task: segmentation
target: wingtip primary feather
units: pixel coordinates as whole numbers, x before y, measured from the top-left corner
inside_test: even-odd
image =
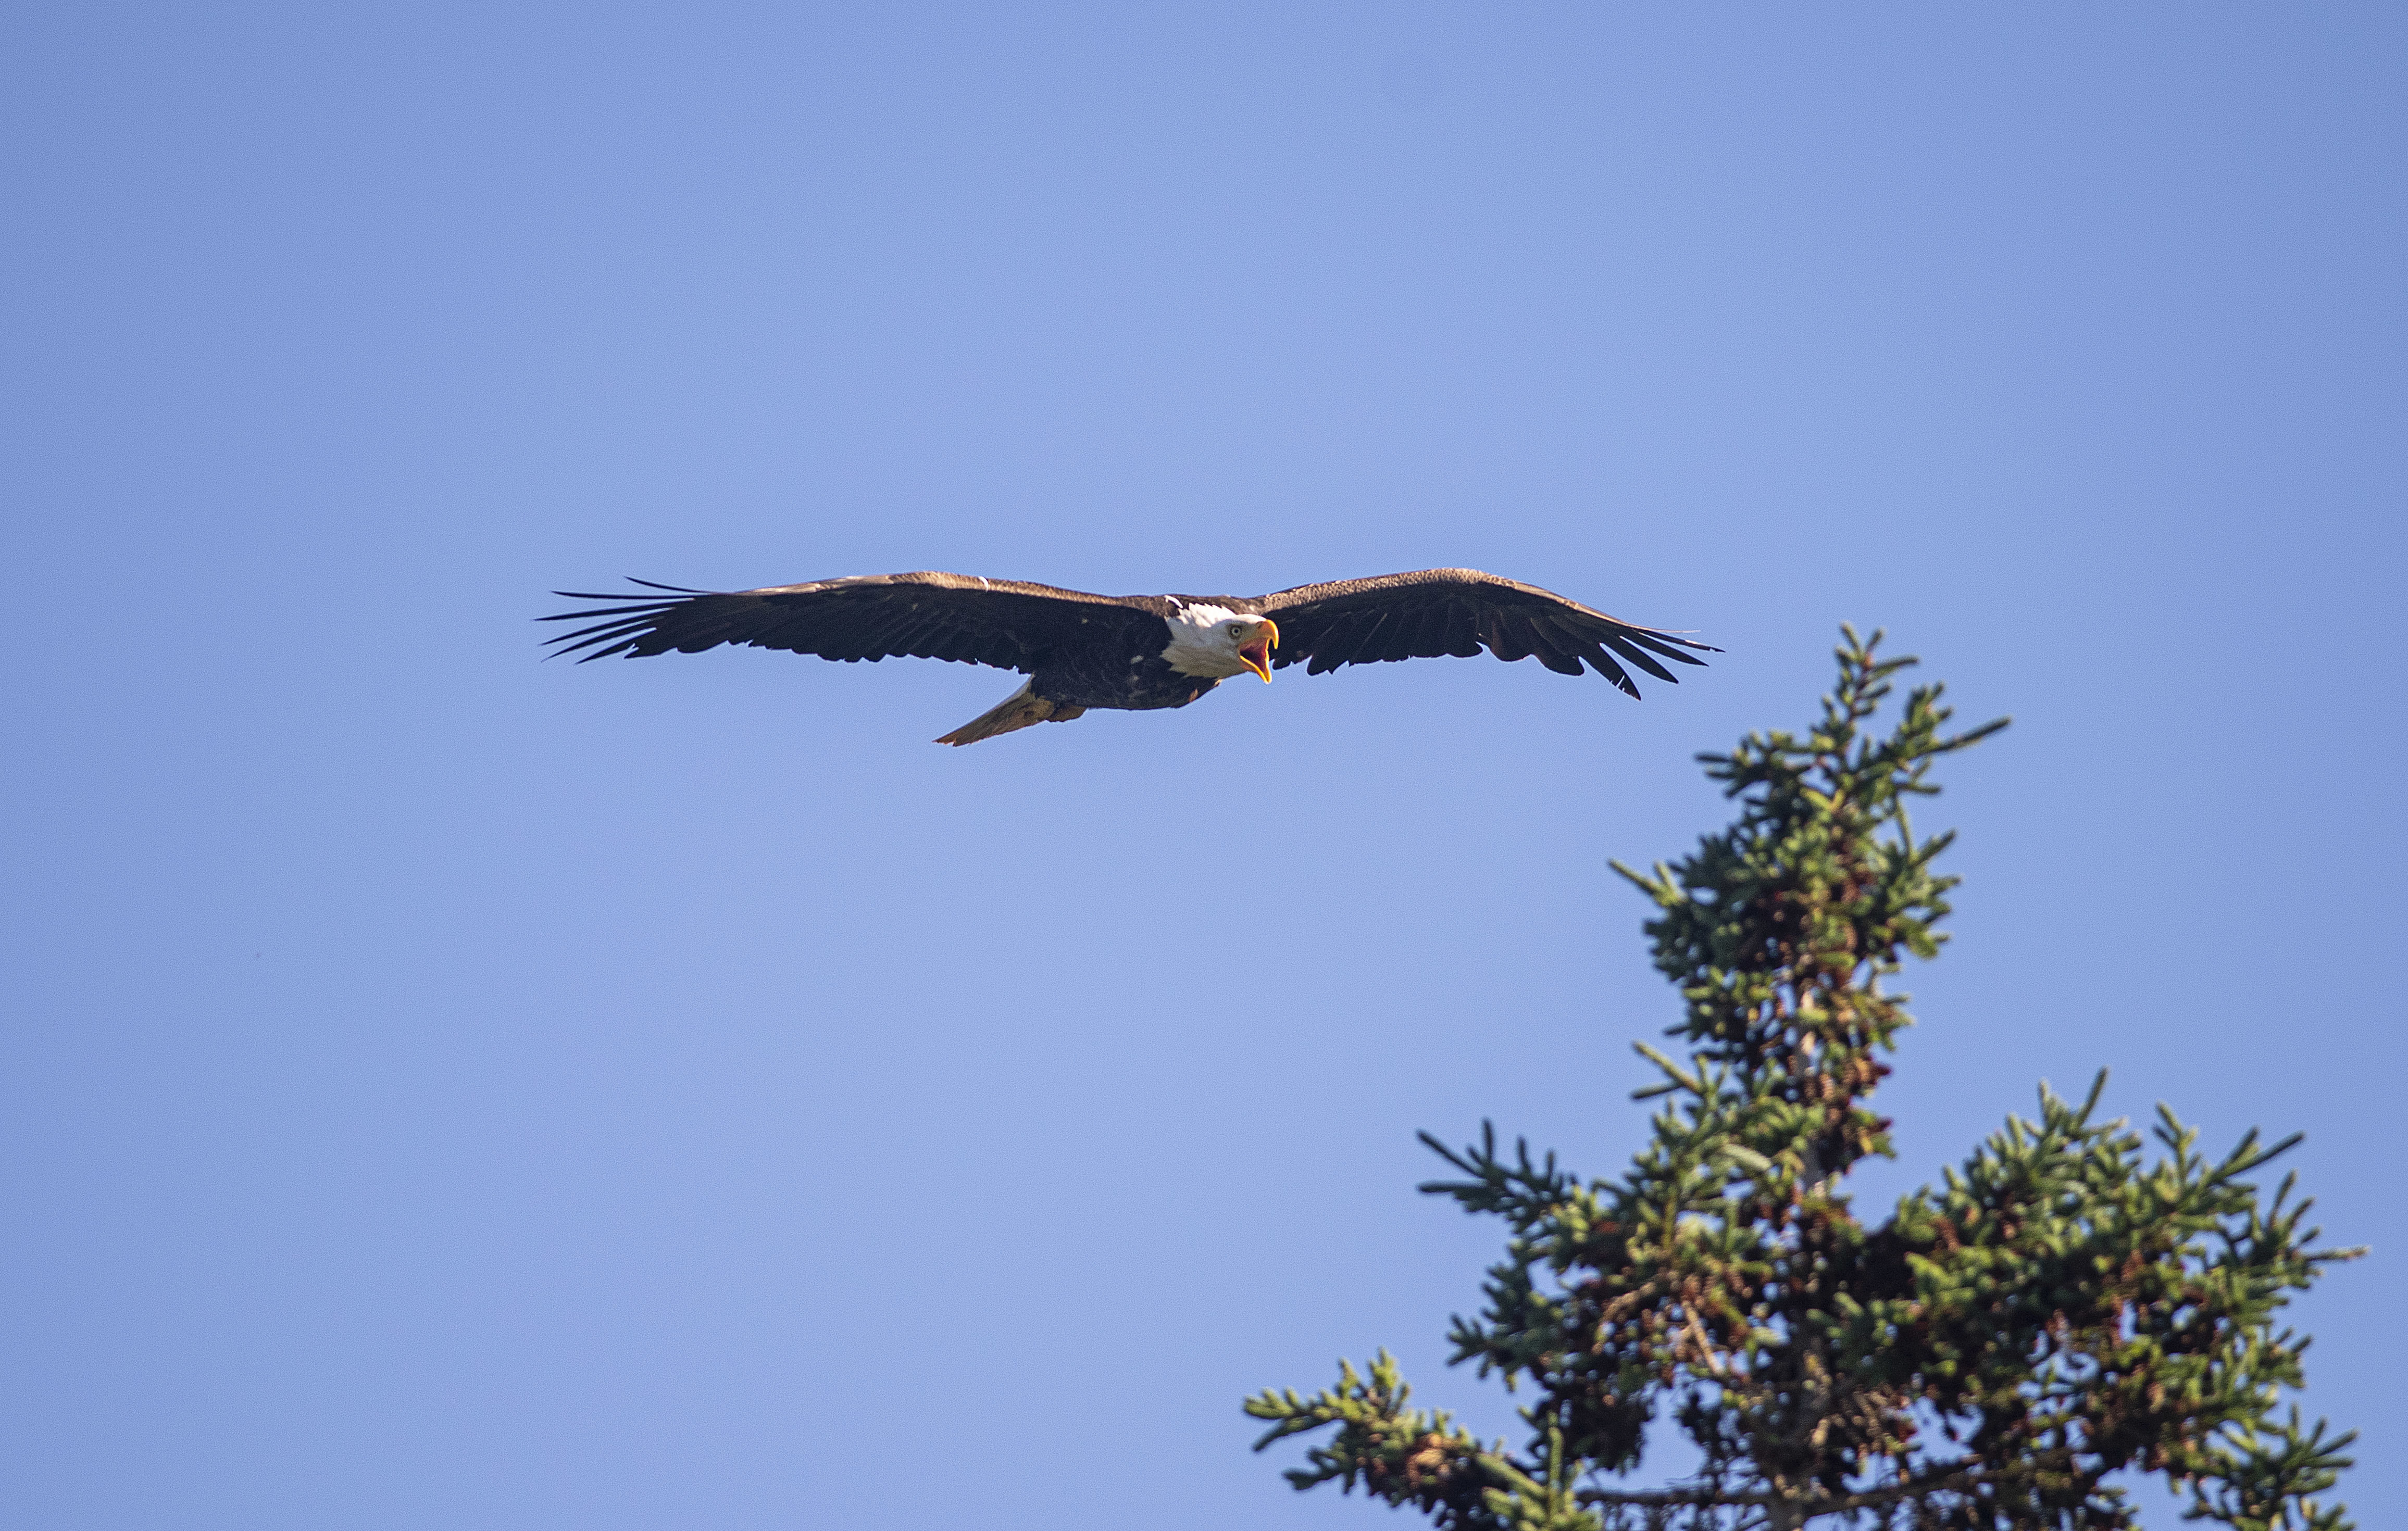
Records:
[[[607,657],[632,654],[655,619],[697,598],[719,593],[668,585],[626,576],[631,584],[670,594],[671,599],[647,599],[623,604],[538,616],[532,620],[547,622],[601,618],[593,625],[572,630],[543,640],[547,660],[576,652],[578,665]],[[555,590],[551,594],[563,598],[592,601],[626,602],[636,592],[599,593]]]

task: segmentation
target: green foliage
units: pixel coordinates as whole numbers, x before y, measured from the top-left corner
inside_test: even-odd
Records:
[[[1460,1152],[1423,1136],[1457,1173],[1422,1187],[1508,1225],[1506,1256],[1489,1270],[1481,1315],[1453,1323],[1454,1361],[1530,1391],[1524,1448],[1481,1443],[1440,1412],[1417,1409],[1388,1355],[1313,1396],[1266,1391],[1244,1407],[1270,1425],[1256,1446],[1337,1426],[1288,1477],[1300,1489],[1335,1480],[1459,1531],[1799,1527],[1813,1521],[1964,1531],[2119,1528],[2138,1524],[2112,1473],[2159,1472],[2190,1498],[2186,1515],[2249,1531],[2345,1531],[2345,1511],[2315,1498],[2334,1485],[2352,1438],[2272,1418],[2281,1390],[2300,1387],[2306,1339],[2274,1324],[2288,1296],[2357,1251],[2319,1250],[2287,1177],[2270,1200],[2247,1178],[2298,1139],[2202,1156],[2194,1132],[2160,1108],[2152,1159],[2139,1132],[2094,1118],[2104,1075],[2078,1106],[2042,1087],[2037,1121],[2011,1120],[1956,1167],[1870,1225],[1856,1216],[1844,1178],[1867,1154],[1889,1154],[1888,1123],[1868,1105],[1909,1014],[1882,983],[1908,955],[1935,956],[1954,880],[1932,870],[1952,836],[1915,840],[1907,809],[1935,761],[1999,731],[2004,720],[1952,736],[1938,685],[1914,688],[1887,735],[1869,729],[1908,659],[1884,659],[1848,629],[1836,686],[1811,733],[1756,735],[1703,764],[1739,803],[1738,820],[1678,863],[1622,873],[1653,899],[1656,964],[1683,994],[1684,1059],[1638,1046],[1662,1078],[1639,1095],[1664,1098],[1650,1140],[1620,1180],[1584,1180],[1519,1145],[1507,1156],[1491,1132]],[[1658,1488],[1626,1486],[1662,1412],[1700,1453],[1696,1472]]]

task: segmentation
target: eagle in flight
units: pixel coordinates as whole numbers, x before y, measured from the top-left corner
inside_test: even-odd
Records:
[[[786,650],[850,663],[902,655],[987,665],[1030,677],[1001,704],[935,742],[960,746],[1045,722],[1068,722],[1093,708],[1140,710],[1183,707],[1241,672],[1270,681],[1272,670],[1301,663],[1314,675],[1350,665],[1488,651],[1508,662],[1532,656],[1559,674],[1582,675],[1584,663],[1634,698],[1641,694],[1625,664],[1670,683],[1677,677],[1659,661],[1703,665],[1690,651],[1719,651],[1684,636],[1625,622],[1540,588],[1470,569],[1442,568],[1301,586],[1261,596],[1102,595],[1031,583],[932,571],[855,577],[723,594],[633,580],[656,595],[554,592],[569,599],[612,603],[539,619],[550,622],[598,619],[548,641],[584,659],[698,651],[727,643]]]

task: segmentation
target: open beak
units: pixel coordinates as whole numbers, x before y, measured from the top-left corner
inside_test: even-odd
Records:
[[[1255,640],[1240,648],[1239,656],[1243,664],[1267,683],[1271,682],[1270,652],[1277,645],[1280,637],[1275,622],[1265,618],[1259,624],[1260,631]]]

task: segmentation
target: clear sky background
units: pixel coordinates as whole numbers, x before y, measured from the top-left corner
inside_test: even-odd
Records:
[[[1606,859],[1675,856],[1727,813],[1690,757],[1811,715],[1839,622],[1885,626],[2004,737],[1945,767],[1960,937],[1928,968],[1891,1086],[1902,1158],[1866,1176],[1874,1212],[2032,1099],[2111,1066],[2115,1110],[2173,1103],[2220,1149],[2251,1125],[2311,1135],[2296,1157],[2331,1240],[2377,1246],[2295,1311],[2318,1338],[2305,1406],[2368,1433],[2347,1495],[2370,1528],[2408,1518],[2400,1366],[2403,832],[2408,15],[2398,7],[118,6],[15,7],[0,49],[7,726],[5,1080],[0,1080],[0,1490],[22,1527],[1362,1526],[1383,1511],[1284,1487],[1238,1401],[1390,1345],[1431,1400],[1503,1429],[1503,1395],[1441,1364],[1499,1232],[1419,1195],[1418,1127],[1462,1140],[1486,1118],[1608,1175],[1641,1140],[1629,1043],[1676,1017]],[[1101,714],[956,751],[930,745],[1016,683],[999,671],[738,651],[580,667],[538,663],[536,615],[624,574],[718,589],[931,566],[1119,592],[1239,593],[1437,564],[1491,568],[1728,651],[1642,703],[1526,665],[1446,660],[1235,685],[1180,713]]]

